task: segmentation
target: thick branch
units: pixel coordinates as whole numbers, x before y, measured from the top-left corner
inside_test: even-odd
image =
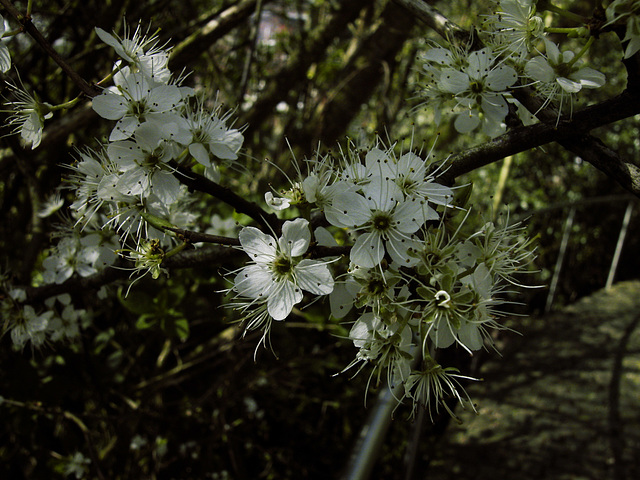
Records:
[[[640,197],[640,169],[635,165],[621,161],[617,156],[596,139],[587,135],[590,130],[640,113],[640,96],[626,92],[612,99],[584,109],[574,114],[572,120],[561,120],[556,127],[554,123],[540,123],[525,127],[517,128],[480,146],[475,147],[451,157],[448,169],[440,177],[440,181],[449,183],[459,176],[508,156],[555,141],[573,151],[580,151],[579,155],[610,176],[635,195]]]

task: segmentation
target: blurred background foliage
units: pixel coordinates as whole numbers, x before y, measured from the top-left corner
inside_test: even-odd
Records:
[[[93,290],[73,292],[74,303],[90,312],[79,344],[48,346],[38,351],[14,351],[7,335],[0,340],[0,479],[91,478],[108,479],[271,479],[334,478],[344,465],[366,414],[363,401],[368,374],[335,376],[356,354],[350,342],[343,339],[349,328],[328,320],[322,305],[314,305],[273,329],[274,354],[256,346],[259,336],[240,337],[228,310],[220,308],[226,283],[220,275],[237,268],[234,257],[173,272],[169,278],[140,280],[124,299],[125,282],[108,287],[113,295],[102,301]],[[109,72],[115,55],[98,40],[93,27],[122,33],[123,23],[158,29],[161,41],[175,46],[171,68],[193,72],[184,81],[235,109],[236,127],[245,126],[245,160],[252,179],[230,173],[225,183],[247,197],[284,184],[293,159],[334,148],[348,137],[358,144],[369,144],[377,134],[426,151],[435,143],[436,160],[487,140],[480,135],[462,137],[447,119],[437,126],[428,105],[417,109],[413,98],[420,67],[415,58],[428,42],[442,40],[396,3],[389,0],[141,0],[50,0],[34,2],[33,20],[48,40],[88,82],[97,82]],[[634,201],[620,186],[555,143],[469,173],[458,184],[473,183],[472,207],[486,220],[498,215],[527,220],[530,234],[538,236],[537,274],[522,281],[548,286],[554,272],[569,208],[576,207],[569,243],[555,295],[555,306],[570,302],[605,286],[627,202]],[[23,285],[39,279],[34,274],[55,234],[57,220],[36,215],[45,200],[61,182],[78,146],[93,145],[110,131],[86,103],[47,122],[41,146],[35,150],[22,149],[16,136],[2,137],[0,159],[0,241],[3,270]],[[10,72],[14,82],[22,82],[47,102],[60,103],[78,94],[74,85],[29,37],[19,36],[11,41],[12,56],[20,75]],[[607,75],[607,85],[580,102],[586,104],[614,96],[625,88],[625,74],[617,39],[610,33],[597,41],[588,60]],[[627,160],[639,165],[639,118],[629,118],[594,133]],[[402,460],[410,426],[400,408],[379,465],[378,478],[402,478]],[[638,278],[640,218],[637,207],[632,214],[616,280]],[[465,29],[487,9],[488,1],[433,2]],[[203,232],[215,218],[231,216],[230,208],[203,197],[192,206]],[[544,311],[548,287],[523,292],[519,313],[535,314]],[[556,2],[588,16],[596,2],[582,0]],[[27,2],[14,2],[23,12]]]

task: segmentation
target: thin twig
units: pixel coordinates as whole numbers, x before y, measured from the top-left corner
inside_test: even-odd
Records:
[[[100,89],[91,85],[83,78],[67,63],[65,59],[58,54],[35,26],[32,22],[31,16],[23,15],[15,7],[10,0],[0,0],[0,3],[7,11],[20,25],[22,29],[30,35],[36,42],[60,67],[78,87],[84,93],[91,98],[101,93]]]
[[[197,173],[193,172],[187,168],[183,167],[172,161],[170,164],[175,170],[174,176],[189,188],[198,191],[209,194],[233,207],[237,212],[245,214],[250,217],[269,232],[279,234],[281,231],[281,222],[275,214],[269,213],[264,210],[258,205],[245,199],[229,189],[218,184]]]

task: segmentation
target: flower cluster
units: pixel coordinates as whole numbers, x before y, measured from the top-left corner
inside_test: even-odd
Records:
[[[200,165],[207,178],[220,179],[220,169],[235,161],[243,140],[242,132],[227,125],[231,115],[222,111],[222,106],[215,100],[211,104],[189,87],[181,86],[181,79],[175,79],[168,68],[169,49],[158,46],[157,37],[143,34],[139,25],[133,34],[126,34],[123,39],[97,28],[98,36],[114,49],[121,59],[116,64],[113,77],[114,85],[93,99],[93,109],[102,117],[116,122],[109,136],[109,142],[101,145],[96,149],[79,152],[79,161],[72,167],[74,171],[71,179],[77,198],[72,207],[80,224],[96,223],[113,228],[134,245],[156,239],[166,243],[168,239],[163,230],[147,220],[152,217],[177,227],[187,227],[195,217],[188,212],[189,194],[181,183],[176,170],[178,165]]]
[[[97,151],[88,150],[80,154],[81,161],[75,166],[74,180],[79,196],[74,206],[83,222],[93,217],[97,211],[105,211],[116,230],[132,235],[135,244],[150,238],[163,238],[162,234],[145,220],[145,215],[152,215],[177,226],[186,227],[192,219],[185,208],[188,203],[188,194],[178,178],[176,170],[177,165],[201,164],[206,176],[215,180],[220,179],[220,168],[236,160],[243,141],[242,132],[227,125],[230,114],[222,112],[222,107],[216,100],[209,109],[208,103],[192,89],[181,85],[180,79],[174,79],[168,67],[169,50],[158,46],[156,37],[142,34],[139,25],[132,36],[118,37],[97,28],[100,38],[113,48],[122,59],[115,66],[114,85],[93,99],[93,108],[102,118],[117,121],[109,136],[109,143],[101,145]]]
[[[435,117],[436,123],[440,123],[442,112],[450,112],[456,115],[454,126],[459,133],[467,133],[480,128],[482,132],[493,137],[506,131],[505,120],[509,111],[509,102],[517,106],[514,110],[525,124],[530,122],[530,113],[537,114],[537,110],[527,113],[512,95],[512,90],[522,85],[529,85],[536,89],[543,101],[539,108],[544,108],[551,104],[557,106],[559,116],[566,106],[571,113],[575,95],[584,88],[599,88],[605,84],[605,75],[581,63],[594,38],[589,38],[577,54],[572,51],[562,51],[548,36],[549,32],[556,33],[567,30],[573,36],[580,36],[589,30],[585,28],[563,29],[546,28],[543,18],[536,14],[536,0],[502,0],[497,2],[494,13],[486,16],[478,38],[461,47],[434,47],[420,55],[424,78],[419,87],[417,94],[425,103],[436,108]],[[628,50],[635,48],[634,36],[628,33],[625,40],[630,40]],[[615,19],[629,17],[629,25],[636,16],[626,13]],[[631,31],[635,27],[629,26],[627,32]],[[484,48],[478,48],[483,42]]]
[[[26,144],[30,144],[32,149],[37,148],[41,142],[44,125],[44,121],[52,117],[51,105],[38,99],[37,95],[28,93],[25,89],[17,86],[7,81],[8,88],[12,93],[14,99],[6,104],[11,108],[12,115],[9,118],[7,124],[13,128],[13,133],[19,133],[21,137]]]
[[[481,126],[482,132],[494,136],[504,131],[504,120],[508,112],[507,96],[509,88],[515,84],[518,78],[515,69],[498,61],[498,57],[488,47],[473,52],[463,51],[453,51],[443,48],[435,48],[422,55],[423,67],[431,81],[425,86],[426,92],[420,93],[428,98],[437,98],[441,100],[440,110],[451,105],[452,110],[456,112],[455,129],[461,133],[467,133]]]
[[[70,169],[65,188],[73,190],[75,198],[56,242],[42,262],[42,282],[62,284],[73,276],[87,277],[113,265],[118,254],[133,263],[132,273],[149,274],[156,279],[163,270],[161,262],[181,248],[168,249],[172,241],[164,226],[187,227],[195,218],[188,208],[191,195],[180,181],[177,171],[179,165],[187,168],[197,166],[207,178],[219,180],[221,170],[233,165],[243,142],[243,134],[229,125],[230,115],[216,99],[209,101],[189,87],[181,86],[181,78],[174,78],[168,67],[169,49],[159,45],[156,35],[146,35],[139,26],[132,33],[125,28],[124,38],[96,29],[99,38],[112,48],[120,58],[115,64],[112,74],[113,84],[92,100],[93,110],[104,119],[115,122],[106,142],[77,152],[77,159]],[[28,340],[37,347],[46,339],[54,341],[71,336],[65,328],[74,316],[70,307],[59,315],[52,310],[39,315],[28,305],[15,315],[16,320],[4,329],[10,330],[15,344],[22,347]],[[8,84],[16,99],[8,104],[14,109],[8,123],[35,149],[41,142],[44,121],[58,106],[52,106],[27,93],[25,89]],[[0,49],[0,62],[4,62],[4,50]],[[54,327],[58,333],[46,333]]]
[[[0,312],[4,320],[3,331],[10,332],[10,337],[14,348],[22,350],[28,343],[33,347],[39,347],[48,342],[74,341],[79,337],[81,329],[87,328],[91,321],[91,317],[85,309],[75,307],[69,294],[64,294],[49,298],[45,303],[45,309],[37,309],[31,305],[22,303],[26,300],[26,294],[23,289],[10,287],[6,279],[2,278],[0,288],[4,295],[0,304]]]
[[[242,131],[232,127],[231,116],[216,99],[210,101],[183,84],[184,77],[174,77],[168,66],[169,49],[139,27],[121,37],[97,28],[98,37],[118,54],[111,76],[113,83],[92,100],[92,109],[101,117],[113,123],[104,143],[77,151],[77,160],[70,168],[67,185],[74,193],[69,223],[42,262],[42,281],[61,285],[76,276],[86,277],[114,265],[118,254],[134,274],[157,279],[166,272],[165,260],[187,247],[189,233],[196,242],[204,239],[241,249],[250,261],[230,274],[230,302],[246,331],[261,330],[264,345],[275,322],[282,322],[322,297],[327,297],[334,319],[350,323],[349,336],[358,352],[345,370],[360,371],[372,364],[372,376],[405,386],[404,397],[417,406],[438,409],[446,395],[466,405],[469,401],[460,382],[465,379],[455,368],[439,365],[437,351],[454,345],[470,353],[492,345],[491,331],[498,328],[506,286],[515,283],[514,274],[532,261],[531,244],[520,227],[486,222],[482,228],[467,232],[468,207],[455,196],[455,188],[437,181],[446,164],[435,162],[432,152],[385,142],[380,139],[361,147],[351,142],[336,152],[320,152],[293,166],[298,174],[287,190],[270,190],[263,195],[268,206],[286,216],[283,221],[252,203],[254,225],[236,226],[235,222],[213,214],[208,235],[186,230],[196,220],[189,208],[194,196],[186,187],[196,177],[214,188],[237,165],[244,139]],[[456,113],[455,127],[463,133],[479,127],[492,136],[501,130],[509,108],[509,93],[523,69],[507,64],[531,51],[531,42],[512,50],[505,45],[513,39],[505,32],[522,19],[513,12],[491,23],[503,34],[492,37],[500,49],[488,47],[477,50],[435,48],[423,55],[424,67],[434,84],[424,91],[439,111],[451,103]],[[18,348],[77,337],[86,311],[74,307],[69,295],[45,300],[45,312],[26,304],[26,292],[8,287],[2,307],[13,320],[5,328]],[[37,118],[38,140],[42,129],[43,104],[35,100],[28,106]],[[584,69],[581,78],[568,71],[565,80],[554,79],[561,88],[570,80],[588,88]],[[561,62],[575,64],[570,56],[553,55],[551,45],[546,50],[556,72]],[[536,21],[528,17],[527,38],[537,38]],[[44,215],[61,208],[65,201],[55,196]],[[545,66],[532,64],[531,77]],[[235,201],[221,198],[235,208]]]
[[[464,209],[454,201],[454,190],[435,181],[434,174],[439,171],[429,155],[424,158],[411,150],[397,155],[394,148],[380,142],[362,150],[352,144],[337,157],[318,154],[305,161],[306,170],[298,166],[299,178],[292,182],[290,190],[264,195],[269,204],[280,210],[296,208],[325,225],[315,230],[316,242],[327,247],[326,258],[330,258],[331,247],[353,238],[349,251],[349,268],[334,281],[317,273],[318,284],[295,280],[295,264],[283,249],[285,235],[277,244],[274,238],[247,226],[240,234],[242,247],[257,263],[236,274],[234,291],[247,298],[242,311],[249,311],[251,324],[270,328],[270,318],[281,320],[302,297],[301,289],[317,294],[321,279],[325,278],[323,295],[329,293],[332,315],[339,320],[354,319],[349,336],[359,351],[344,371],[354,368],[358,372],[368,365],[374,365],[372,375],[385,376],[390,384],[404,383],[405,397],[417,405],[437,408],[443,395],[451,395],[466,405],[467,397],[457,379],[464,379],[451,367],[441,367],[434,358],[436,350],[456,345],[470,353],[492,345],[491,330],[501,328],[498,319],[505,286],[515,282],[514,274],[532,260],[531,243],[520,226],[487,223],[479,230],[465,235]],[[279,286],[283,272],[293,280],[286,295]],[[306,239],[302,244],[305,251],[309,243]]]

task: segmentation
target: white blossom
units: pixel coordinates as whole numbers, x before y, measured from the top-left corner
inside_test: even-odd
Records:
[[[605,84],[606,79],[603,74],[589,67],[576,63],[575,54],[571,51],[561,52],[555,43],[545,39],[546,55],[538,56],[528,61],[524,70],[526,75],[537,82],[536,87],[546,99],[543,107],[556,99],[560,99],[560,111],[566,97],[571,108],[574,94],[585,88],[589,89],[598,88]]]
[[[158,46],[158,39],[156,35],[147,36],[141,29],[141,25],[139,23],[132,35],[126,23],[124,29],[124,35],[122,39],[116,34],[111,34],[98,27],[95,30],[100,39],[108,45],[112,47],[121,58],[137,67],[141,73],[156,82],[163,83],[168,83],[171,73],[168,67],[169,49]]]
[[[93,98],[92,107],[101,117],[111,120],[118,120],[109,137],[109,141],[125,140],[132,136],[138,127],[145,122],[151,122],[161,131],[165,131],[168,124],[176,124],[179,120],[176,109],[183,102],[183,96],[178,86],[174,85],[153,85],[146,76],[140,73],[132,73],[126,68],[115,74],[114,79],[115,86],[107,89],[101,94]]]
[[[379,265],[387,252],[395,262],[408,266],[416,261],[408,252],[417,245],[413,235],[427,220],[438,219],[438,214],[426,205],[426,201],[413,198],[405,199],[400,188],[394,182],[378,177],[372,177],[371,181],[363,187],[363,193],[347,192],[336,195],[331,208],[325,210],[326,219],[334,226],[352,228],[360,233],[350,253],[350,258],[353,263],[361,267],[371,268]]]
[[[52,117],[51,105],[45,102],[41,102],[34,93],[33,96],[26,91],[7,81],[7,85],[17,99],[5,104],[12,109],[12,114],[8,119],[7,125],[13,127],[13,133],[20,133],[22,139],[34,149],[40,145],[44,126],[44,121]]]
[[[454,95],[458,107],[464,110],[456,118],[454,125],[457,131],[461,133],[469,133],[481,125],[484,133],[494,136],[502,131],[502,124],[508,112],[508,105],[505,98],[506,90],[517,81],[517,74],[513,68],[503,64],[496,64],[496,58],[488,47],[477,51],[471,52],[468,57],[468,66],[460,71],[451,68],[443,69],[440,79],[440,88]]]
[[[303,300],[303,290],[316,295],[328,295],[333,289],[334,281],[325,262],[301,258],[309,247],[311,236],[308,223],[305,219],[300,218],[285,222],[282,228],[282,235],[277,241],[273,236],[268,235],[253,227],[245,227],[240,231],[239,238],[242,248],[254,262],[241,269],[235,276],[233,289],[238,295],[260,303],[265,302],[270,316],[276,320],[284,320],[291,312],[294,306]]]

